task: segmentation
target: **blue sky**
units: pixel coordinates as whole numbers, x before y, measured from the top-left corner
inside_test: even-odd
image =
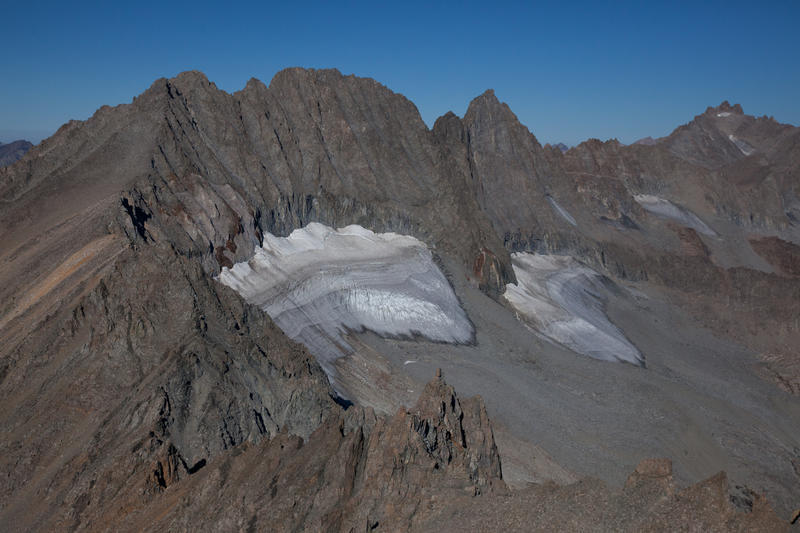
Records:
[[[189,2],[15,2],[4,5],[0,22],[0,143],[23,137],[38,141],[70,119],[87,119],[100,105],[126,103],[157,79],[191,69],[201,70],[223,90],[238,91],[251,76],[268,82],[277,71],[289,66],[335,67],[343,72],[372,77],[414,101],[428,125],[450,109],[462,117],[471,99],[491,87],[542,142],[576,143],[591,137],[629,142],[648,135],[661,136],[722,100],[741,103],[748,114],[771,115],[781,121],[800,125],[800,2],[702,2],[536,3],[330,2],[317,4],[294,2],[241,4]]]

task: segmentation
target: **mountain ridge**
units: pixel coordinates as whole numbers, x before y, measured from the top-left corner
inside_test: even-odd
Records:
[[[343,411],[316,361],[281,332],[264,313],[212,279],[223,268],[248,259],[265,234],[285,235],[314,221],[334,227],[350,224],[413,235],[431,246],[450,279],[500,303],[506,283],[516,282],[510,253],[566,254],[602,273],[610,284],[631,284],[669,299],[712,331],[770,356],[754,362],[769,380],[792,385],[798,374],[790,347],[796,339],[800,284],[793,275],[794,202],[800,193],[794,155],[800,147],[798,129],[747,118],[734,125],[715,124],[730,117],[705,117],[652,147],[589,140],[565,152],[546,149],[490,89],[472,101],[463,118],[447,112],[428,129],[412,102],[377,82],[328,70],[286,69],[266,85],[253,78],[237,93],[222,92],[199,71],[158,80],[129,104],[100,108],[88,121],[66,124],[12,167],[0,169],[0,253],[2,290],[0,412],[9,437],[3,444],[3,475],[1,515],[21,521],[30,495],[52,485],[40,509],[77,529],[103,528],[96,512],[116,503],[110,493],[129,482],[126,471],[148,489],[129,503],[140,510],[215,463],[215,458],[296,435],[308,440],[315,431],[346,438],[358,458],[372,415],[359,409]],[[765,492],[785,516],[793,496],[793,433],[774,430],[771,413],[764,430],[774,443],[761,451],[768,470],[749,469],[740,449],[724,443],[713,449],[741,469],[736,473]],[[647,209],[651,195],[676,207],[667,213],[691,213],[715,232],[708,236]],[[389,442],[414,442],[410,468],[426,472],[429,449],[401,422]],[[751,395],[760,410],[769,401],[788,405],[782,413],[792,413],[792,399],[767,382]],[[61,438],[72,444],[64,458],[48,454],[46,444]],[[714,148],[713,165],[695,163],[706,138]],[[44,412],[63,421],[39,434]],[[739,444],[748,454],[762,445],[750,435]],[[771,186],[743,202],[742,194],[765,182]],[[480,408],[477,438],[489,437]],[[452,431],[455,418],[429,415]],[[758,151],[748,156],[726,133]],[[778,239],[751,248],[750,237]],[[462,479],[451,487],[464,491],[474,486]],[[749,170],[745,180],[732,173],[736,166]],[[734,370],[748,376],[756,371],[737,364]],[[402,459],[385,450],[387,465]],[[72,387],[73,376],[82,376],[82,387]],[[344,415],[343,430],[331,422]],[[481,445],[483,459],[495,454]],[[735,330],[743,321],[756,326]],[[93,449],[88,458],[76,450]]]

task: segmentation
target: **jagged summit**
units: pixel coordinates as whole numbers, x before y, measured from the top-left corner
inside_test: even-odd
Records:
[[[496,95],[494,89],[488,89],[481,94],[473,99],[468,106],[467,112],[465,113],[464,120],[469,120],[469,117],[473,117],[484,113],[488,113],[510,119],[517,120],[517,118],[506,103],[500,101]]]
[[[497,98],[493,89],[489,89],[471,101],[462,121],[480,135],[480,131],[486,131],[487,126],[510,133],[512,129],[517,135],[527,135],[537,146],[541,147],[533,134],[520,121],[508,105]],[[497,136],[493,136],[493,142],[501,144],[509,140],[507,133]]]
[[[210,81],[204,72],[197,70],[188,70],[181,72],[172,78],[170,78],[170,81],[188,84],[212,85],[217,86]]]
[[[336,68],[325,68],[321,69],[298,67],[289,67],[276,72],[268,84],[254,77],[250,78],[242,89],[233,93],[228,93],[221,89],[200,70],[183,71],[169,78],[163,77],[154,81],[147,90],[133,98],[134,103],[144,97],[160,97],[170,87],[178,87],[180,91],[199,90],[214,90],[229,95],[250,94],[258,91],[257,87],[269,87],[284,94],[296,90],[301,86],[310,83],[321,86],[328,86],[348,80],[388,93],[403,100],[419,115],[416,105],[401,94],[393,92],[389,88],[372,78],[357,76],[353,74],[346,75]],[[520,121],[508,104],[499,100],[494,89],[490,88],[471,100],[463,120],[487,113],[503,117],[513,122]],[[715,107],[709,106],[703,115],[716,116],[727,113],[744,116],[744,112],[740,104],[730,104],[727,100]],[[635,144],[650,143],[649,138],[637,140]],[[559,143],[555,145],[564,153],[566,145]],[[112,109],[119,106],[104,106],[98,110]],[[76,120],[69,123],[79,124],[85,121]],[[420,116],[419,125],[425,125]]]
[[[440,121],[444,123],[448,123],[454,121],[459,121],[462,119],[452,111],[447,111],[445,114],[437,118],[434,124],[433,130],[436,130],[436,125],[434,125]]]
[[[723,113],[727,113],[739,115],[744,115],[743,108],[739,103],[732,105],[726,100],[716,107],[708,107],[705,114],[714,115],[716,116]]]
[[[242,90],[242,92],[250,92],[264,89],[268,86],[261,80],[252,76],[247,82],[245,86]]]

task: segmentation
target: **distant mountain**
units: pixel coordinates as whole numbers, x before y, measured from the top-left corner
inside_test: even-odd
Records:
[[[563,143],[559,143],[555,145],[553,145],[557,148],[563,153],[569,150],[570,147]]]
[[[8,166],[20,159],[33,147],[33,144],[24,140],[19,140],[6,144],[0,143],[0,167]]]

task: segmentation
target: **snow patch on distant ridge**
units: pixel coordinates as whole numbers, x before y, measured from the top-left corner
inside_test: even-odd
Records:
[[[567,347],[580,354],[604,361],[625,362],[644,367],[644,359],[641,353],[607,317],[604,310],[604,302],[611,292],[602,276],[593,270],[578,263],[570,257],[527,253],[513,253],[512,264],[518,284],[507,284],[504,297],[517,312],[519,317],[547,339]]]
[[[577,227],[577,222],[571,214],[559,204],[556,201],[552,196],[546,195],[547,200],[556,213],[557,213],[564,219],[572,225]]]
[[[382,336],[422,336],[434,341],[453,343],[471,343],[474,332],[449,283],[433,261],[431,253],[424,243],[412,237],[391,233],[375,233],[355,224],[336,230],[317,223],[311,223],[304,228],[295,230],[286,238],[266,234],[262,245],[250,260],[221,270],[218,280],[237,291],[245,300],[262,308],[289,337],[304,344],[318,360],[329,376],[333,379],[333,360],[353,351],[344,337],[347,331],[368,329]]]
[[[728,136],[730,141],[734,143],[737,147],[744,155],[748,156],[755,152],[755,149],[746,142],[736,137],[732,133]]]

